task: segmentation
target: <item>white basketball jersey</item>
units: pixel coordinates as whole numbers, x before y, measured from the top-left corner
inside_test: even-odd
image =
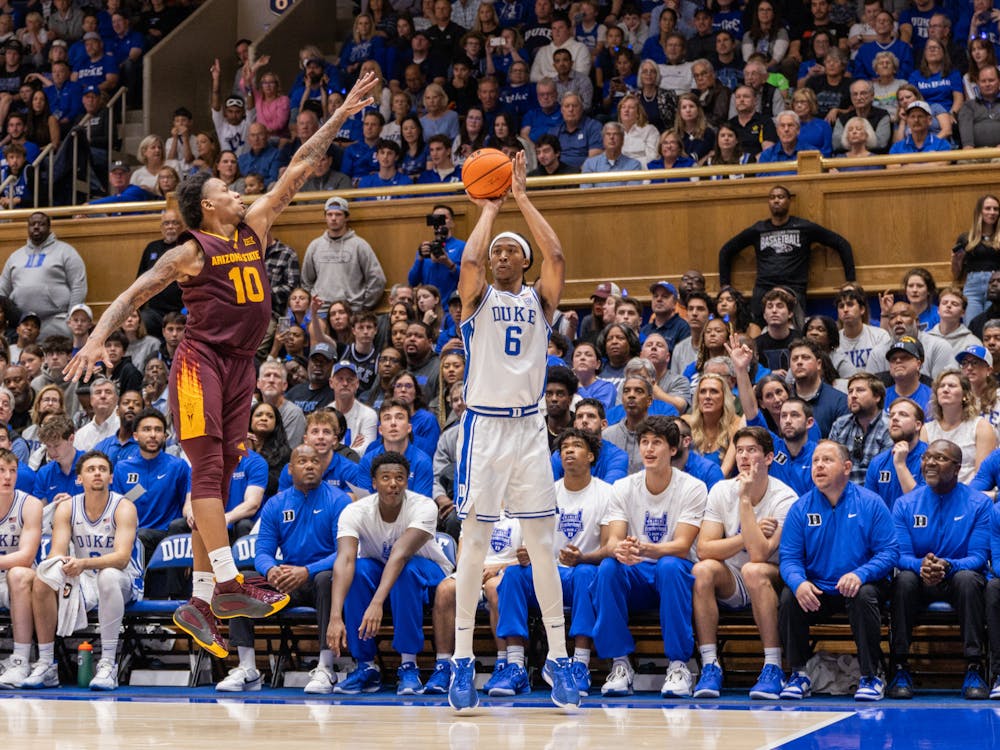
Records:
[[[109,492],[108,502],[98,519],[92,521],[88,516],[85,509],[85,495],[81,493],[72,498],[71,527],[71,542],[72,554],[77,557],[97,557],[114,552],[116,527],[115,513],[119,505],[125,498],[118,493]],[[141,545],[137,537],[135,541],[127,572],[135,579],[141,580],[142,558]]]
[[[464,398],[469,408],[502,409],[535,408],[543,396],[546,373],[546,359],[550,328],[539,297],[532,287],[523,285],[519,293],[501,292],[488,284],[482,302],[473,315],[462,323],[461,328],[467,358]]]
[[[22,514],[25,500],[28,496],[24,491],[15,490],[12,503],[10,509],[0,521],[0,555],[12,554],[18,552],[23,520]]]

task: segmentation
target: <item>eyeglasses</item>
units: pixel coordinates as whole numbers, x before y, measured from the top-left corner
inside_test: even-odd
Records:
[[[957,465],[961,462],[947,455],[939,453],[925,453],[923,457],[923,461],[928,463],[943,464],[953,463]]]

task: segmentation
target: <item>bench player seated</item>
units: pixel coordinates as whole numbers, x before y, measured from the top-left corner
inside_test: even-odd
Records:
[[[254,561],[255,569],[278,591],[289,595],[291,606],[315,606],[319,633],[326,633],[329,615],[332,570],[336,554],[336,537],[338,518],[351,501],[345,493],[322,480],[323,463],[318,452],[310,446],[303,444],[292,450],[289,465],[293,486],[269,499],[262,511]],[[263,677],[256,667],[254,621],[249,618],[234,618],[229,622],[230,644],[237,647],[240,662],[215,688],[222,692],[260,691]],[[328,648],[322,648],[319,655],[319,664],[311,673],[304,692],[315,694],[328,694],[334,685],[333,654]],[[282,560],[275,558],[280,548]]]
[[[569,636],[576,641],[571,670],[581,696],[588,695],[591,683],[589,665],[595,617],[591,588],[597,576],[597,566],[603,558],[607,527],[601,527],[611,496],[611,486],[590,474],[602,447],[599,435],[568,427],[558,437],[558,448],[564,475],[555,485],[558,512],[555,551],[562,588],[563,603],[571,609]],[[525,664],[525,646],[528,635],[528,608],[538,606],[534,593],[530,560],[526,549],[518,552],[520,565],[507,570],[500,585],[498,636],[507,641],[507,666],[488,691],[491,696],[512,696],[531,691]],[[551,679],[543,669],[543,676],[549,684]]]
[[[102,452],[90,451],[82,455],[76,465],[83,492],[58,505],[54,514],[50,555],[38,566],[32,589],[32,605],[39,657],[18,688],[46,688],[59,686],[58,668],[54,658],[55,635],[69,635],[86,625],[86,612],[97,609],[102,653],[89,688],[104,691],[117,689],[117,650],[125,605],[142,597],[141,546],[137,538],[137,513],[133,502],[110,490],[112,463]]]
[[[333,686],[333,692],[348,695],[378,691],[382,684],[381,674],[375,663],[376,649],[375,637],[381,627],[385,602],[389,602],[393,624],[393,647],[401,656],[396,694],[411,695],[423,691],[415,658],[423,646],[423,611],[437,585],[454,568],[434,539],[437,520],[437,506],[431,498],[406,490],[410,467],[405,455],[386,451],[372,460],[371,471],[375,493],[350,505],[340,516],[337,534],[337,556],[333,571],[332,599],[327,642],[335,657],[348,649],[359,665],[347,678]]]
[[[768,474],[774,456],[772,435],[763,427],[745,427],[734,434],[738,477],[717,483],[710,491],[697,545],[698,561],[693,568],[694,583],[693,604],[695,627],[702,663],[702,672],[694,691],[694,698],[718,698],[724,677],[717,656],[717,635],[720,607],[737,611],[751,605],[764,649],[765,664],[757,682],[750,691],[750,698],[778,700],[783,684],[780,638],[778,627],[778,591],[781,587],[777,558],[782,524],[789,508],[798,498],[793,489]]]
[[[928,446],[922,457],[922,472],[926,484],[900,497],[892,508],[900,556],[890,598],[893,627],[891,636],[892,660],[895,672],[887,692],[889,698],[908,699],[913,697],[913,685],[907,664],[912,631],[921,607],[932,601],[949,601],[958,616],[967,668],[961,692],[966,699],[986,699],[990,692],[982,673],[986,617],[984,597],[986,567],[990,552],[989,531],[992,502],[980,492],[958,482],[963,450],[950,440],[936,440]]]
[[[494,634],[497,648],[497,657],[493,674],[483,689],[488,693],[507,665],[508,655],[506,640],[496,637],[498,614],[498,589],[508,569],[518,565],[518,552],[523,549],[520,525],[517,519],[502,516],[495,525],[489,541],[489,550],[484,561],[482,595],[489,612],[491,629]],[[438,584],[434,597],[433,618],[436,657],[435,670],[424,685],[423,694],[446,694],[450,683],[452,658],[454,653],[456,604],[455,596],[456,578],[454,572]],[[457,557],[461,556],[462,551],[460,542]]]
[[[698,535],[707,500],[706,484],[670,466],[681,439],[677,426],[663,416],[653,416],[638,424],[636,432],[643,469],[615,482],[606,517],[607,531],[606,557],[600,563],[593,591],[596,610],[594,642],[600,657],[613,659],[612,669],[600,692],[606,696],[631,695],[634,675],[629,656],[636,647],[629,629],[629,611],[658,609],[665,653],[670,662],[661,692],[663,696],[691,696],[692,680],[687,664],[695,647],[692,629],[693,546]]]
[[[18,457],[8,449],[0,447],[0,545],[0,606],[9,611],[12,626],[13,650],[11,656],[0,664],[0,688],[15,688],[28,676],[33,626],[31,592],[34,575],[34,564],[41,538],[42,502],[29,494],[16,488],[18,473]]]

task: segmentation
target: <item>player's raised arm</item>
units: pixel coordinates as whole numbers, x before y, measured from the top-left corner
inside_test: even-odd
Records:
[[[540,277],[534,288],[542,301],[546,316],[550,323],[559,304],[565,282],[565,261],[560,241],[553,228],[529,199],[526,189],[526,168],[523,150],[515,155],[513,169],[512,194],[527,224],[533,239],[541,255]]]
[[[203,262],[201,251],[196,242],[190,240],[165,252],[153,267],[138,277],[135,282],[116,298],[102,315],[87,341],[64,368],[64,375],[76,382],[82,377],[87,381],[93,373],[96,364],[104,355],[103,344],[110,333],[120,327],[126,318],[143,304],[174,281],[182,281],[199,273]]]
[[[489,261],[488,257],[489,247],[492,238],[494,222],[504,202],[504,198],[490,199],[482,199],[474,198],[466,193],[470,201],[480,207],[481,213],[473,230],[467,239],[463,252],[459,278],[458,289],[462,302],[462,316],[463,320],[471,316],[480,305],[486,286],[486,269]]]
[[[377,85],[377,78],[372,71],[359,78],[341,105],[324,125],[296,151],[288,167],[271,190],[261,198],[254,202],[247,212],[245,221],[259,237],[263,238],[277,217],[288,205],[317,167],[345,121],[372,103],[373,99],[367,94]]]

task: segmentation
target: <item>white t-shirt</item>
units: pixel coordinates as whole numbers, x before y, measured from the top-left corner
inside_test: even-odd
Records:
[[[601,526],[606,514],[613,492],[612,486],[599,478],[593,477],[586,488],[576,492],[565,489],[564,479],[558,480],[555,484],[558,512],[557,531],[554,549],[557,559],[560,550],[568,545],[572,545],[578,548],[582,554],[592,554],[600,549]]]
[[[719,523],[724,527],[724,536],[729,539],[740,533],[739,482],[736,478],[717,482],[709,493],[703,520]],[[789,486],[777,479],[769,477],[768,486],[763,498],[753,509],[754,516],[758,521],[763,518],[776,518],[780,529],[791,505],[798,499],[798,495]],[[739,569],[749,561],[749,554],[745,548],[725,561],[732,567]],[[777,564],[779,559],[779,553],[776,548],[768,561]]]
[[[678,522],[700,527],[707,501],[707,488],[703,482],[680,470],[673,468],[670,482],[666,489],[655,496],[646,487],[644,470],[618,480],[614,483],[612,496],[604,522],[606,524],[616,521],[625,521],[628,525],[628,533],[643,542],[659,543],[673,540]],[[687,558],[696,561],[693,545]]]
[[[847,378],[857,372],[868,371],[869,361],[874,351],[884,351],[889,345],[892,339],[888,331],[863,323],[862,331],[857,338],[851,339],[841,330],[840,335],[840,345],[836,351],[842,355],[846,361],[838,370],[840,377]]]
[[[378,417],[374,409],[362,403],[356,399],[351,409],[343,414],[350,432],[351,442],[350,447],[360,455],[364,455],[366,448],[377,439]],[[355,442],[360,435],[365,440],[360,444]],[[330,402],[332,406],[336,407],[335,402]]]
[[[523,545],[522,535],[518,519],[508,517],[504,514],[499,521],[495,523],[490,539],[487,555],[484,561],[485,566],[504,564],[512,564],[517,562],[517,549]]]
[[[417,528],[432,536],[414,555],[434,560],[447,575],[453,567],[433,537],[436,531],[438,513],[436,504],[431,499],[408,490],[397,519],[391,523],[384,521],[379,512],[377,493],[363,498],[344,509],[339,518],[337,538],[353,538],[358,540],[358,557],[380,560],[384,563],[389,559],[392,547],[408,528]]]

